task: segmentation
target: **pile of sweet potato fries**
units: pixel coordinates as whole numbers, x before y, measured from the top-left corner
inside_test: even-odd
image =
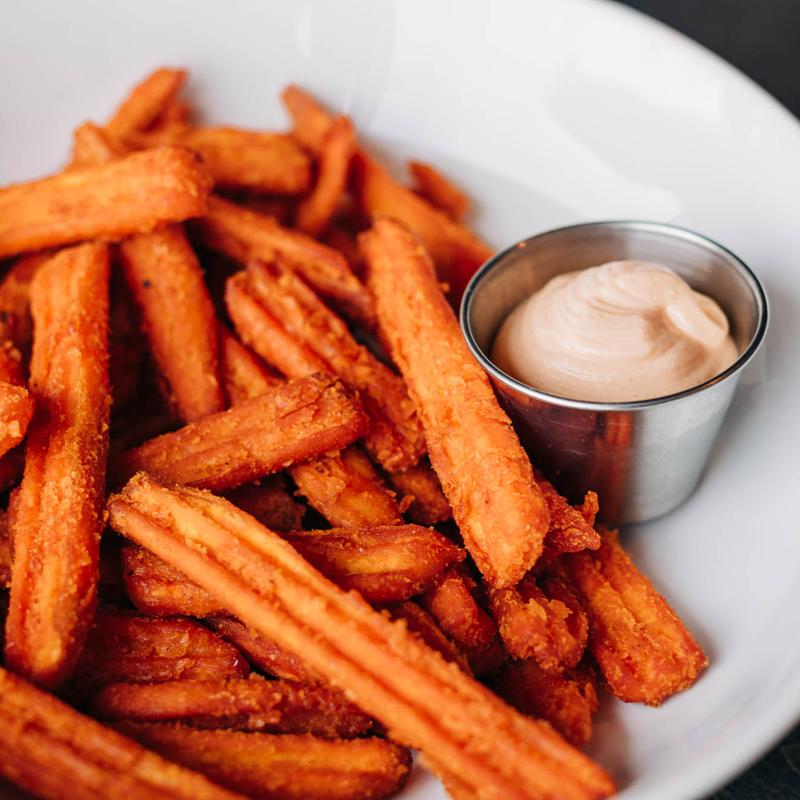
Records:
[[[137,86],[106,124],[78,127],[69,164],[57,175],[0,189],[0,259],[7,259],[0,285],[0,488],[9,498],[0,533],[0,605],[5,617],[4,666],[0,671],[0,776],[44,798],[384,798],[405,785],[414,747],[455,798],[583,800],[613,794],[612,778],[576,748],[589,739],[600,685],[622,700],[656,705],[695,682],[707,659],[684,625],[624,552],[615,534],[595,526],[596,495],[573,507],[533,467],[460,333],[451,305],[491,250],[462,222],[468,206],[464,194],[430,165],[411,162],[414,189],[405,186],[360,146],[350,119],[332,116],[304,90],[289,86],[282,96],[292,122],[288,134],[199,126],[181,94],[185,71],[160,68]]]

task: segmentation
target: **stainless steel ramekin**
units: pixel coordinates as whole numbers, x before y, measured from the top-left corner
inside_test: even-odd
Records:
[[[734,254],[708,238],[677,226],[637,221],[613,221],[575,225],[546,232],[516,244],[489,260],[470,281],[461,304],[461,325],[468,344],[477,360],[485,368],[531,459],[575,501],[592,488],[600,497],[602,519],[609,523],[629,523],[645,521],[664,514],[683,502],[696,487],[743,369],[761,345],[767,328],[768,306],[765,291],[753,272]],[[648,260],[671,267],[696,289],[714,298],[727,314],[740,355],[731,367],[703,384],[669,396],[644,401],[612,403],[587,402],[558,397],[532,388],[504,373],[488,357],[498,327],[514,307],[557,274],[622,259]]]

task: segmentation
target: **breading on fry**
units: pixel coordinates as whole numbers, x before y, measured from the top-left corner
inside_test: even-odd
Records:
[[[463,558],[464,552],[436,530],[415,525],[393,525],[356,528],[337,528],[319,531],[296,531],[283,537],[293,545],[298,552],[327,577],[345,590],[355,589],[372,603],[391,603],[403,601],[430,589],[438,577],[445,569]]]
[[[30,286],[35,274],[42,265],[52,257],[52,253],[45,252],[26,255],[17,259],[0,282],[0,314],[4,322],[4,333],[21,355],[23,362],[27,363],[30,353],[33,331],[33,325],[30,313]]]
[[[343,320],[325,305],[292,269],[278,263],[252,262],[247,269],[247,290],[288,333],[311,350],[332,373],[336,374],[347,384],[358,391],[371,422],[370,431],[365,439],[365,445],[384,469],[399,470],[415,466],[424,450],[422,429],[402,380],[366,348],[355,341]],[[272,364],[289,377],[298,377],[307,373],[293,372],[295,358],[285,359],[280,351]]]
[[[195,227],[206,246],[244,264],[256,259],[267,261],[281,258],[299,272],[314,289],[350,316],[370,324],[374,321],[374,310],[372,298],[366,287],[357,279],[341,254],[303,234],[283,227],[273,218],[252,211],[213,195],[209,200],[207,214],[196,223]]]
[[[226,411],[197,420],[172,433],[158,437],[123,455],[117,467],[117,474],[122,477],[144,470],[165,480],[217,490],[225,490],[254,481],[287,466],[342,447],[364,434],[368,422],[357,402],[336,379],[326,376],[314,375],[275,387],[268,393],[239,404]]]
[[[430,457],[470,553],[489,583],[499,588],[517,583],[541,554],[549,519],[546,503],[534,479],[532,467],[505,413],[500,409],[486,375],[469,352],[457,322],[436,281],[431,261],[416,238],[394,221],[379,219],[361,241],[369,269],[369,282],[374,291],[381,329],[390,345],[394,361],[400,368],[423,424]]]
[[[117,729],[165,757],[204,774],[217,783],[250,797],[290,800],[382,800],[396,794],[405,784],[411,768],[411,758],[407,749],[383,739],[331,740],[308,736],[199,730],[184,726],[153,724],[119,723]]]
[[[604,536],[600,549],[563,556],[559,561],[559,568],[576,588],[589,619],[589,649],[599,665],[605,681],[612,693],[621,700],[658,705],[670,696],[691,686],[708,663],[706,655],[679,618],[648,580],[635,566],[620,544],[616,532]]]
[[[31,363],[31,387],[37,410],[28,435],[23,482],[14,501],[11,526],[15,558],[12,571],[10,610],[6,624],[5,664],[37,684],[53,687],[59,685],[71,672],[92,618],[95,604],[107,450],[110,395],[108,376],[108,302],[109,268],[107,247],[89,243],[61,252],[36,272],[31,288],[31,308],[36,332]]]
[[[17,184],[0,189],[0,258],[28,251],[60,246],[97,238],[115,241],[137,233],[149,232],[162,223],[175,222],[205,214],[206,199],[211,186],[210,176],[196,154],[184,147],[166,146],[124,157],[110,163],[77,169],[33,182]]]
[[[189,679],[150,684],[120,683],[108,684],[92,698],[89,707],[92,715],[104,720],[127,720],[141,722],[179,721],[199,728],[226,728],[239,730],[290,733],[306,733],[329,738],[350,738],[364,735],[372,728],[372,720],[337,692],[320,685],[311,685],[283,680],[267,680],[257,675],[246,678],[223,678]]]
[[[171,402],[176,408],[181,419],[187,422],[224,410],[225,402],[218,369],[218,335],[213,304],[204,283],[200,265],[180,226],[175,225],[129,238],[120,245],[121,262],[127,285],[139,308],[145,334],[159,371],[166,381]]]
[[[126,797],[144,800],[242,800],[241,796],[220,788],[200,775],[164,759],[127,738],[80,714],[51,695],[45,693],[0,667],[0,774],[36,796],[52,800],[97,800],[104,797]]]
[[[248,665],[236,648],[196,621],[186,618],[158,619],[135,614],[106,610],[98,612],[75,671],[73,685],[80,694],[95,691],[108,684],[125,683],[158,683],[183,680],[213,680],[245,677],[249,671]]]
[[[373,715],[401,740],[422,750],[427,760],[437,772],[458,776],[462,785],[491,797],[582,799],[606,797],[614,788],[610,777],[598,766],[570,746],[548,726],[522,717],[398,625],[372,609],[354,593],[344,593],[320,575],[287,543],[225,500],[190,487],[167,488],[141,473],[108,502],[111,527],[156,553],[220,599],[246,625],[302,656],[311,667],[342,689],[366,712]]]
[[[573,508],[557,491],[550,482],[537,475],[536,478],[548,507],[550,518],[550,526],[545,541],[545,545],[551,553],[575,552],[585,549],[597,549],[600,545],[600,536],[594,527],[594,519],[598,509],[598,500],[595,492],[588,492],[581,507]]]
[[[23,440],[34,412],[34,400],[28,390],[22,386],[0,379],[0,459]],[[2,369],[2,360],[0,357],[0,372],[9,372]]]
[[[231,405],[262,395],[274,387],[281,384],[283,380],[271,372],[263,360],[258,357],[252,350],[240,342],[226,327],[218,325],[220,373],[226,394]]]
[[[409,161],[408,168],[414,180],[414,189],[434,206],[443,211],[454,220],[458,221],[462,219],[469,209],[469,201],[466,195],[437,169],[433,165],[419,161]]]
[[[452,517],[452,511],[446,497],[444,495],[438,478],[427,462],[421,462],[416,466],[404,471],[389,473],[389,479],[391,484],[399,493],[404,500],[400,501],[408,506],[404,511],[413,522],[423,525],[432,525],[446,521]]]

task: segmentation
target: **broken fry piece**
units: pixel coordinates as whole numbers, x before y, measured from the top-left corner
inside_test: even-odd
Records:
[[[184,726],[153,724],[119,723],[117,729],[163,756],[204,774],[217,783],[250,797],[296,800],[382,800],[396,794],[405,783],[411,768],[411,759],[408,750],[384,739],[330,740],[307,736],[197,730]]]
[[[170,226],[153,232],[128,238],[120,247],[121,261],[127,285],[140,310],[144,331],[157,366],[168,385],[171,400],[183,420],[187,422],[224,410],[225,404],[218,368],[218,335],[213,304],[206,288],[199,263],[180,226]]]
[[[292,120],[293,126],[292,135],[307,149],[317,155],[322,151],[327,136],[334,121],[334,117],[309,93],[297,85],[288,85],[281,94],[281,98]]]
[[[28,251],[61,246],[90,239],[118,240],[133,234],[152,231],[158,224],[179,221],[204,214],[211,178],[196,154],[184,147],[166,146],[127,156],[110,163],[77,169],[33,182],[17,184],[0,189],[0,258]]]
[[[282,680],[267,680],[257,675],[246,678],[222,679],[218,678],[188,679],[152,684],[117,683],[107,685],[91,700],[90,707],[92,715],[104,720],[128,720],[138,722],[181,722],[202,728],[226,728],[238,730],[289,733],[304,733],[330,738],[352,738],[366,734],[372,726],[372,720],[344,698],[342,694],[319,685],[310,685]]]
[[[440,480],[467,547],[487,581],[498,588],[517,583],[541,554],[549,520],[546,503],[534,479],[532,467],[505,413],[500,408],[485,374],[470,354],[456,320],[437,283],[431,262],[418,240],[398,223],[380,219],[361,239],[369,271],[369,281],[374,293],[381,327],[422,421],[432,464]]]
[[[623,701],[658,705],[670,696],[691,686],[708,663],[707,657],[680,619],[647,579],[635,566],[620,544],[616,532],[604,536],[600,550],[572,554],[559,560],[560,569],[575,586],[589,619],[589,649],[599,665],[606,683],[613,694]]]
[[[125,476],[144,470],[165,480],[220,490],[231,489],[282,469],[289,465],[342,447],[364,434],[368,422],[360,408],[337,380],[328,376],[314,375],[276,387],[268,393],[239,404],[226,411],[200,419],[174,432],[158,437],[123,455],[117,467],[118,475]]]
[[[588,492],[581,508],[573,508],[557,491],[550,482],[537,475],[536,478],[548,507],[550,518],[550,526],[545,541],[546,546],[552,553],[577,552],[584,549],[597,549],[600,545],[600,536],[594,527],[594,519],[598,509],[598,501],[596,493]]]
[[[54,697],[38,690],[18,676],[0,668],[0,774],[35,795],[50,800],[62,800],[66,795],[72,800],[95,800],[102,797],[129,797],[138,800],[235,800],[240,797],[211,783],[202,776],[163,759],[129,739],[80,714]]]
[[[447,178],[433,165],[418,161],[410,161],[408,165],[409,170],[414,180],[414,187],[419,194],[437,208],[442,210],[455,221],[461,220],[467,212],[469,207],[469,201],[465,194]]]
[[[422,750],[436,771],[454,775],[473,792],[490,796],[537,800],[543,797],[577,800],[607,796],[615,787],[603,770],[567,744],[550,727],[522,717],[406,631],[371,608],[354,593],[344,593],[316,572],[290,545],[221,498],[189,487],[167,488],[141,473],[108,503],[111,526],[163,558],[213,594],[248,626],[301,656],[316,671],[347,692],[361,709],[381,720],[396,737]]]
[[[15,557],[12,572],[10,607],[6,627],[5,659],[8,666],[40,685],[57,687],[71,672],[94,613],[104,492],[110,399],[108,375],[108,302],[109,268],[107,248],[89,243],[60,253],[38,270],[31,287],[31,307],[36,331],[31,366],[31,386],[37,409],[27,440],[23,481],[14,502],[11,527]]]

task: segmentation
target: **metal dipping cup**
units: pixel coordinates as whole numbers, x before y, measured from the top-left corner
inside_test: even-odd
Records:
[[[730,251],[703,236],[677,226],[637,221],[613,221],[575,225],[546,232],[515,244],[488,261],[471,280],[462,299],[460,318],[463,333],[473,354],[486,371],[530,458],[575,502],[588,490],[595,490],[600,497],[601,519],[607,523],[634,523],[653,519],[673,509],[690,495],[698,483],[742,371],[760,347],[767,329],[768,307],[765,290],[750,269]],[[726,371],[699,385],[669,396],[637,402],[588,402],[549,395],[512,378],[492,363],[489,356],[496,333],[510,311],[557,274],[624,259],[646,260],[670,266],[695,289],[715,299],[726,313],[740,356]]]

